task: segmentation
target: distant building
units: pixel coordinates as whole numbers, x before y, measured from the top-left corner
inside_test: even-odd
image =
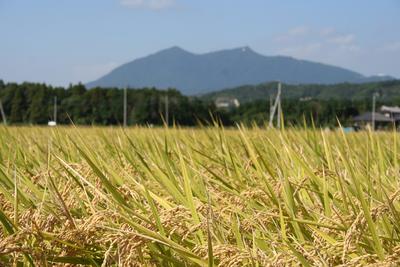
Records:
[[[400,107],[396,106],[393,107],[389,106],[382,106],[379,111],[387,117],[391,118],[395,121],[400,121]]]
[[[230,109],[237,108],[241,105],[240,104],[238,100],[239,99],[228,97],[219,97],[215,100],[215,104],[218,109]]]
[[[312,97],[308,96],[304,97],[299,98],[299,101],[302,102],[311,101],[312,99]]]
[[[371,123],[373,119],[374,119],[376,123],[389,123],[393,122],[393,119],[388,116],[383,115],[385,114],[375,112],[375,118],[374,118],[373,117],[373,113],[371,112],[366,112],[353,118],[354,123],[355,122],[364,123]]]
[[[375,115],[371,112],[366,112],[357,116],[353,118],[353,122],[355,123],[355,127],[359,128],[363,128],[368,125],[371,125],[373,120],[375,120],[375,124],[376,128],[385,128],[390,127],[394,125],[399,125],[400,121],[400,107],[395,106],[395,107],[386,106],[382,106],[379,110],[379,112],[375,112]]]

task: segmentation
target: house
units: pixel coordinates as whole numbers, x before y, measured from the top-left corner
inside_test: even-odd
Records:
[[[400,122],[400,107],[381,106],[380,110],[379,108],[380,112],[366,112],[360,115],[353,118],[354,125],[356,129],[364,128],[368,125],[375,124],[375,128],[387,128],[397,124]]]
[[[372,123],[373,120],[375,120],[375,123],[392,123],[393,121],[393,119],[388,116],[387,116],[384,114],[375,112],[375,113],[370,112],[366,112],[362,114],[353,118],[354,123],[355,122],[362,123]]]
[[[386,116],[391,118],[395,121],[400,121],[400,107],[396,106],[390,107],[392,106],[383,106],[380,108],[380,112]]]
[[[230,109],[237,108],[241,105],[240,104],[238,100],[239,99],[228,97],[219,97],[215,100],[215,104],[218,109]]]

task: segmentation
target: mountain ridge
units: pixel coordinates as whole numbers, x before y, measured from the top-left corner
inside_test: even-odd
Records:
[[[344,82],[358,83],[392,79],[390,76],[374,76],[368,77],[356,72],[340,67],[281,55],[275,56],[265,56],[255,51],[248,46],[197,54],[188,51],[177,46],[168,48],[123,64],[107,74],[92,82],[86,84],[88,88],[99,87],[155,87],[163,89],[170,88],[175,88],[188,95],[202,94],[218,90],[245,85],[251,85],[278,80],[290,84],[332,84]]]

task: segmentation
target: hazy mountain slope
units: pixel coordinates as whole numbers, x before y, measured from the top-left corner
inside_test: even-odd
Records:
[[[87,84],[88,88],[99,87],[151,87],[164,88],[173,87],[189,95],[201,93],[248,84],[258,84],[264,82],[279,80],[289,84],[308,84],[312,83],[323,84],[330,84],[344,82],[360,82],[368,78],[356,72],[333,66],[281,56],[267,56],[261,55],[246,47],[203,54],[194,54],[177,47],[173,47],[139,59],[134,60],[119,67],[97,80]]]

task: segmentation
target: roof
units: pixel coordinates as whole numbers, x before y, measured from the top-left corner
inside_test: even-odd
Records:
[[[363,122],[370,121],[368,122],[372,121],[372,112],[367,112],[353,118],[353,121]],[[393,122],[392,118],[388,117],[380,113],[376,113],[375,111],[375,121],[378,122]]]
[[[380,108],[382,112],[398,113],[400,113],[400,107],[396,106],[384,106],[384,105]]]

